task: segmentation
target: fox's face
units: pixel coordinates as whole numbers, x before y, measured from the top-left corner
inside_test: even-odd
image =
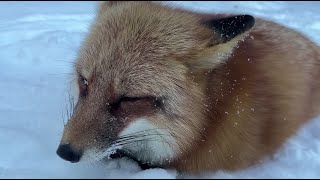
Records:
[[[96,19],[79,53],[75,67],[75,72],[77,80],[75,94],[78,98],[73,115],[65,127],[61,143],[57,152],[62,158],[74,162],[86,160],[98,160],[110,156],[117,149],[141,161],[149,161],[155,164],[165,163],[189,151],[199,140],[207,123],[206,118],[207,105],[204,86],[205,78],[205,73],[221,63],[230,55],[241,34],[252,27],[254,21],[251,16],[241,16],[204,22],[196,16],[148,2],[124,2],[122,3],[102,3]],[[241,30],[232,31],[235,27]]]

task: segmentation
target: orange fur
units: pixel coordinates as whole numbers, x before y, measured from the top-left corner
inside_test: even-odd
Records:
[[[157,3],[145,2],[103,3],[102,2],[95,21],[80,51],[76,68],[78,72],[88,80],[88,98],[79,100],[75,112],[65,128],[61,143],[71,143],[76,149],[83,150],[103,142],[102,137],[115,136],[136,119],[141,116],[145,117],[157,127],[167,129],[176,140],[172,147],[175,152],[174,157],[163,163],[162,167],[171,167],[186,172],[200,172],[221,169],[234,170],[248,167],[277,151],[306,122],[320,113],[320,51],[318,46],[300,33],[275,23],[256,18],[254,25],[251,29],[227,42],[220,43],[219,33],[200,24],[201,20],[218,19],[232,15],[214,14],[204,14],[163,6]],[[120,111],[127,117],[114,117],[107,112],[106,104],[110,104],[123,94],[130,96],[150,96],[165,97],[162,110],[150,108],[147,102],[134,102],[123,105],[126,109]],[[146,111],[135,112],[136,106]],[[209,48],[208,43],[214,44]]]

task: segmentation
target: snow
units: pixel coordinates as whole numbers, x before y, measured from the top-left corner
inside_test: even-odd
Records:
[[[177,172],[173,169],[168,170],[158,169],[141,170],[136,163],[128,159],[112,160],[105,164],[74,164],[61,160],[55,153],[58,144],[63,130],[63,121],[62,114],[66,113],[65,108],[67,104],[67,95],[71,78],[72,63],[82,40],[86,34],[96,9],[96,2],[0,2],[0,75],[1,79],[0,88],[0,178],[170,178],[179,178]],[[320,118],[313,120],[301,129],[296,136],[292,137],[284,147],[273,157],[262,164],[237,172],[227,172],[219,171],[215,173],[203,173],[195,178],[320,178]],[[176,5],[200,11],[246,13],[270,19],[297,30],[303,33],[320,45],[320,15],[318,11],[320,7],[320,2],[224,2],[191,2],[175,2]]]

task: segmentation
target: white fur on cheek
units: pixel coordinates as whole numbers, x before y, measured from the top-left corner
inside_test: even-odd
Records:
[[[169,160],[173,158],[175,154],[175,145],[176,145],[175,141],[168,131],[168,130],[159,128],[150,123],[147,119],[138,119],[133,122],[119,134],[119,137],[134,137],[134,139],[127,140],[123,146],[123,148],[128,150],[136,156],[140,160],[162,163],[164,161]]]

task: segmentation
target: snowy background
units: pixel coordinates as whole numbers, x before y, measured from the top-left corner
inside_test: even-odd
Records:
[[[0,140],[0,178],[176,178],[176,170],[151,169],[143,171],[134,163],[125,159],[114,161],[104,165],[72,164],[61,159],[54,153],[59,143],[63,127],[62,114],[66,113],[67,97],[66,95],[69,89],[70,75],[72,64],[81,41],[85,36],[89,25],[95,13],[96,2],[2,2],[0,4]],[[312,121],[299,131],[297,135],[289,140],[285,147],[271,159],[261,165],[237,172],[220,172],[203,174],[197,178],[320,178],[320,118]],[[270,19],[302,32],[320,45],[320,2],[175,2],[176,5],[200,11],[246,13]]]

